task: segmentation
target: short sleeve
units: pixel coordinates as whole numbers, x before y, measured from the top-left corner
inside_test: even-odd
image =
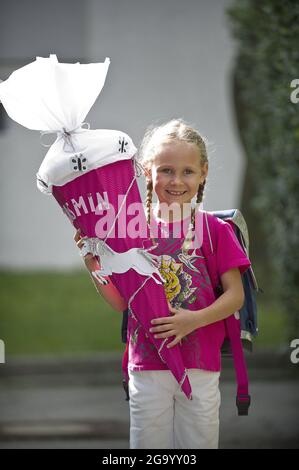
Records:
[[[229,270],[233,268],[239,268],[241,274],[245,272],[251,265],[250,261],[244,252],[230,224],[221,220],[218,226],[217,247],[217,262],[218,272],[219,276],[220,276]]]

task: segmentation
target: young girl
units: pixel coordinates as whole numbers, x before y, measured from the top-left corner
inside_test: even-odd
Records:
[[[128,362],[130,405],[130,448],[193,449],[218,448],[220,394],[219,390],[220,362],[220,350],[225,334],[223,319],[237,312],[243,304],[244,294],[240,273],[249,267],[250,263],[236,240],[230,225],[198,209],[201,202],[208,172],[208,161],[205,143],[197,131],[181,120],[173,120],[146,133],[141,148],[141,162],[145,171],[147,185],[146,212],[148,224],[158,230],[159,236],[155,240],[158,245],[154,253],[160,257],[160,271],[165,281],[164,285],[171,316],[153,320],[152,332],[159,338],[172,338],[167,347],[179,346],[192,388],[192,401],[186,398],[172,374],[167,368],[135,317],[129,315],[127,340],[129,348]],[[216,299],[208,273],[204,247],[209,241],[209,224],[214,224],[213,232],[217,234],[217,243],[215,250],[217,269],[224,293]],[[99,291],[116,310],[123,311],[127,306],[112,282],[106,286],[100,285],[93,279]],[[85,261],[89,271],[95,270],[97,261],[88,254]],[[192,245],[193,234],[203,243],[203,247]],[[156,212],[152,208],[152,198],[154,192],[157,197]],[[80,249],[82,241],[78,232],[75,238]],[[192,206],[192,200],[196,196],[196,207]]]

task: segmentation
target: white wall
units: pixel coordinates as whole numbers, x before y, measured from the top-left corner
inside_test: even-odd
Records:
[[[234,45],[230,37],[225,11],[230,2],[226,0],[169,0],[145,2],[134,0],[89,1],[79,3],[79,11],[72,7],[73,23],[59,21],[59,32],[55,35],[54,27],[46,28],[41,47],[35,39],[41,34],[41,27],[37,31],[30,25],[39,19],[26,13],[24,24],[20,16],[13,16],[12,6],[8,8],[10,18],[21,23],[14,26],[14,36],[7,26],[1,34],[7,37],[11,43],[10,57],[7,52],[0,57],[0,77],[6,78],[8,69],[14,69],[22,63],[30,62],[35,55],[46,55],[56,52],[60,59],[68,60],[103,61],[106,56],[112,58],[105,87],[87,119],[93,128],[117,128],[129,133],[138,145],[146,127],[153,122],[162,122],[173,117],[182,117],[199,128],[213,144],[210,150],[210,171],[205,203],[207,209],[223,209],[240,206],[240,192],[244,170],[244,159],[236,133],[232,108],[230,75],[233,65]],[[73,229],[55,201],[42,195],[35,187],[35,174],[46,150],[40,144],[38,133],[26,130],[14,123],[7,121],[7,129],[0,133],[0,179],[0,208],[2,225],[0,235],[0,265],[15,268],[44,267],[70,267],[82,263],[72,241]],[[67,14],[68,1],[53,2],[49,8],[58,14],[60,6],[64,5],[63,14]],[[47,15],[39,8],[40,21],[46,21]],[[22,8],[32,8],[35,1],[25,2]],[[26,45],[17,49],[22,35]],[[22,57],[17,54],[21,49]]]

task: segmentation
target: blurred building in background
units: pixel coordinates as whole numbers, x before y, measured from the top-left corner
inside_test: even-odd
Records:
[[[119,129],[127,132],[138,147],[147,125],[163,122],[174,117],[181,117],[196,126],[209,141],[210,173],[205,195],[205,208],[212,210],[239,207],[245,166],[244,156],[239,141],[233,113],[231,80],[235,47],[229,32],[225,11],[231,2],[227,0],[188,0],[184,2],[173,0],[142,2],[138,0],[98,0],[28,1],[2,0],[0,24],[0,77],[3,81],[16,69],[34,60],[36,56],[47,56],[51,53],[57,54],[59,60],[67,62],[101,62],[109,56],[111,63],[104,89],[87,118],[93,128]],[[10,120],[1,108],[0,131],[0,202],[1,220],[0,243],[0,267],[13,269],[50,268],[70,268],[80,265],[81,261],[72,238],[74,231],[54,199],[42,195],[36,188],[35,175],[47,150],[41,145],[39,133],[25,129]],[[140,188],[143,196],[144,190],[141,182]]]

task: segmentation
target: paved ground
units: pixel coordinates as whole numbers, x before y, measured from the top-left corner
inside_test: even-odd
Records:
[[[0,448],[74,448],[115,449],[128,448],[129,410],[121,384],[119,355],[115,355],[108,361],[107,357],[74,361],[70,363],[61,361],[55,362],[50,360],[42,361],[17,361],[7,364],[0,381]],[[276,368],[269,364],[267,369],[261,358],[262,369],[252,371],[251,392],[253,403],[248,417],[238,417],[236,413],[235,400],[235,385],[231,375],[231,369],[224,368],[221,384],[222,401],[221,410],[220,448],[299,448],[299,383],[297,369],[290,374],[286,368]]]

